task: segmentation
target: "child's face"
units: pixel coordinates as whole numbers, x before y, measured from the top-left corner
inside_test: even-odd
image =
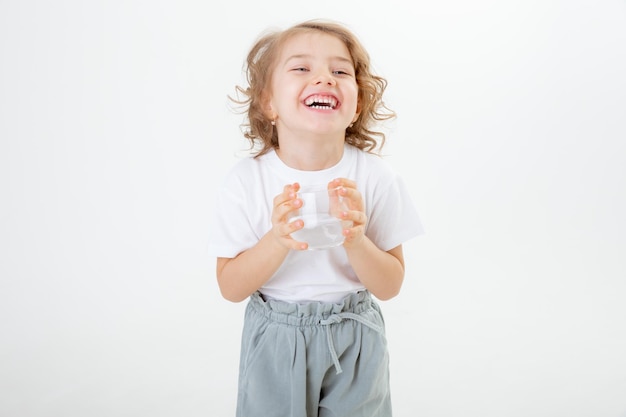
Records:
[[[312,32],[294,36],[284,46],[272,75],[272,87],[270,92],[269,111],[271,116],[276,119],[279,138],[290,134],[299,135],[303,133],[328,135],[345,136],[345,129],[357,118],[358,98],[358,91],[353,64],[348,49],[340,39],[328,34]]]

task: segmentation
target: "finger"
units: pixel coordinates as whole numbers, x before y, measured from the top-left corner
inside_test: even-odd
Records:
[[[344,244],[348,243],[349,244],[354,242],[358,242],[364,235],[364,226],[360,225],[352,228],[346,229],[344,229],[342,233],[345,239]]]
[[[361,198],[361,194],[358,189],[342,186],[341,186],[337,188],[339,195],[345,198],[348,198],[352,200],[356,200]]]
[[[298,241],[294,239],[290,234],[294,232],[303,228],[304,227],[304,223],[300,218],[291,222],[281,225],[280,229],[286,234],[281,237],[285,245],[290,249],[297,250],[304,250],[308,249],[308,244],[305,242]]]
[[[283,187],[283,192],[275,197],[273,201],[274,207],[275,207],[288,201],[295,199],[297,196],[297,192],[300,187],[298,183],[290,184]]]
[[[273,214],[272,219],[274,223],[286,222],[290,216],[290,212],[291,213],[299,209],[303,204],[302,200],[296,197],[295,199],[287,201],[275,207]]]
[[[284,236],[288,236],[292,233],[301,229],[304,227],[304,221],[301,219],[297,219],[290,221],[281,225],[280,228],[281,234]]]
[[[356,182],[352,180],[345,178],[340,177],[342,178],[337,178],[331,181],[328,185],[329,189],[341,187],[356,189],[357,187]]]
[[[296,190],[300,188],[297,183],[294,185],[285,186],[283,193],[276,196],[273,201],[274,207],[272,214],[272,222],[275,224],[284,221],[287,215],[291,212],[298,209],[302,206],[302,200],[298,198]]]
[[[356,210],[351,210],[347,211],[343,211],[341,214],[341,219],[344,220],[351,221],[355,225],[364,225],[367,221],[367,216],[364,212]]]
[[[288,249],[293,250],[304,250],[308,249],[308,244],[305,242],[301,242],[294,239],[288,236],[280,238],[280,240],[281,244]]]
[[[364,211],[364,206],[362,196],[358,189],[354,188],[348,188],[343,186],[339,187],[337,192],[339,196],[341,196],[346,203],[348,207],[352,210]]]
[[[290,240],[289,245],[290,249],[295,250],[307,250],[308,248],[308,243],[298,241],[290,237],[289,242]]]

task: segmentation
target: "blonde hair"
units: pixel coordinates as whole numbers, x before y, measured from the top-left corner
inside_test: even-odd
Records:
[[[261,147],[255,152],[255,157],[265,154],[270,150],[279,147],[277,132],[264,111],[264,103],[271,85],[272,74],[283,45],[295,35],[317,31],[337,37],[346,45],[354,65],[356,82],[358,86],[358,105],[360,112],[358,119],[346,129],[345,142],[365,151],[372,152],[383,147],[386,138],[384,133],[373,129],[377,122],[395,118],[396,114],[384,104],[382,97],[387,85],[386,79],[372,73],[369,55],[355,35],[339,24],[320,20],[311,20],[296,25],[286,30],[267,33],[259,38],[248,53],[245,67],[248,87],[236,86],[236,90],[247,98],[240,100],[230,99],[242,107],[242,113],[247,113],[246,121],[241,125],[244,136],[250,141],[250,148]]]

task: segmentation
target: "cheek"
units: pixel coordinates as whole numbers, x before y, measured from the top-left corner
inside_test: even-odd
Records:
[[[350,107],[350,109],[354,111],[355,112],[357,112],[360,106],[359,105],[358,91],[359,90],[355,89],[350,96],[350,99],[348,103]]]
[[[358,85],[354,84],[356,85],[350,86],[347,97],[350,97],[350,102],[353,103],[358,103],[359,91]]]
[[[273,89],[272,94],[272,100],[269,102],[274,106],[276,111],[280,106],[293,106],[293,102],[299,100],[299,90],[290,85],[285,84],[281,84]]]

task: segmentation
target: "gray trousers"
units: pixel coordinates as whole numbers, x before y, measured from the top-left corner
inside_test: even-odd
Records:
[[[265,299],[258,293],[251,295],[246,308],[241,349],[237,417],[392,417],[389,383],[389,361],[382,314],[379,307],[366,290],[349,296],[339,303],[326,303],[316,302],[297,304]]]

